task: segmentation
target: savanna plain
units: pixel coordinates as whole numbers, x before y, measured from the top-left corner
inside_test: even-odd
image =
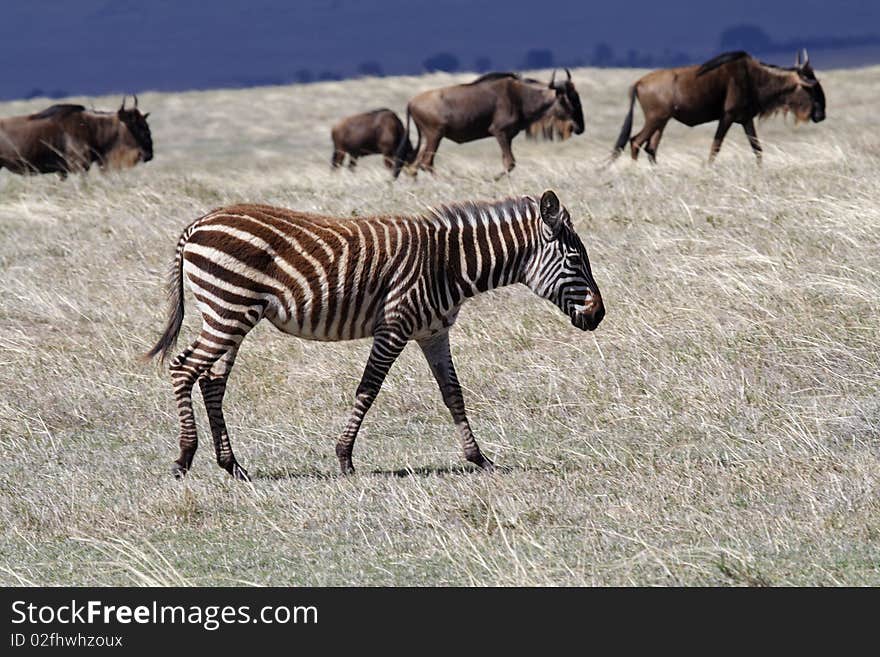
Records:
[[[756,166],[744,133],[734,125],[714,167],[704,165],[715,125],[689,129],[670,123],[658,152],[659,166],[626,158],[604,166],[627,109],[627,89],[640,71],[579,69],[572,72],[585,109],[586,132],[563,143],[514,141],[517,169],[495,182],[502,161],[494,139],[466,145],[440,143],[436,174],[392,180],[378,157],[364,158],[355,172],[330,170],[330,126],[342,116],[387,105],[401,115],[411,94],[474,76],[440,74],[295,86],[139,96],[140,108],[150,112],[156,158],[127,172],[21,178],[0,171],[0,577],[5,585],[880,585],[880,139],[874,125],[880,68],[826,72],[816,63],[828,102],[826,122],[799,126],[780,115],[757,124],[765,149],[764,167]],[[355,476],[340,478],[333,445],[346,422],[370,342],[316,343],[285,336],[263,322],[244,341],[224,403],[233,447],[254,481],[238,483],[216,466],[199,394],[195,398],[202,442],[191,473],[179,482],[169,472],[177,451],[177,416],[167,371],[139,360],[165,326],[165,279],[180,231],[211,208],[244,200],[339,216],[423,212],[427,205],[556,189],[586,244],[608,314],[596,333],[580,333],[557,309],[518,285],[467,302],[450,339],[476,438],[500,471],[482,474],[463,461],[450,417],[418,348],[411,344],[392,369],[355,445]],[[3,117],[40,110],[51,101],[0,102]],[[182,344],[194,337],[199,322],[188,291]],[[71,98],[110,110],[121,98]]]

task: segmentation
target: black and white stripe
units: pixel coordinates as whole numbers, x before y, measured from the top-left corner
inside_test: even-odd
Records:
[[[343,473],[353,472],[352,449],[361,424],[390,368],[409,340],[419,343],[457,427],[466,459],[484,468],[493,467],[473,438],[450,352],[448,332],[467,297],[511,283],[522,283],[558,306],[578,328],[593,330],[604,316],[604,306],[583,245],[555,194],[548,190],[539,201],[529,196],[492,203],[462,203],[439,207],[417,217],[328,218],[260,205],[233,206],[209,213],[189,225],[179,240],[170,288],[171,312],[166,331],[148,355],[165,357],[173,347],[183,320],[183,276],[188,280],[204,322],[199,336],[170,363],[180,421],[180,454],[173,469],[180,476],[189,469],[198,443],[190,396],[197,380],[204,395],[218,463],[237,478],[248,477],[233,455],[221,408],[226,382],[242,339],[264,317],[286,333],[309,339],[332,341],[373,337],[373,346],[357,391],[353,413],[335,448]]]

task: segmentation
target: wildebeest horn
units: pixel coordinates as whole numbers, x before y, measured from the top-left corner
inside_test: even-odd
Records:
[[[807,51],[805,47],[803,50],[803,66],[807,65],[809,61],[809,56]]]
[[[800,51],[796,51],[795,67],[800,69],[801,61],[801,53]]]
[[[563,69],[566,71],[568,81],[571,81],[571,76],[570,72],[568,68]]]
[[[134,108],[137,109],[138,107],[138,99],[136,94],[133,95],[134,99]]]
[[[555,68],[552,74],[551,79],[549,86],[549,87],[553,88],[555,85],[555,79],[556,71]]]
[[[125,108],[125,104],[127,95],[124,95],[122,101],[121,108],[120,106],[120,111],[124,110]]]

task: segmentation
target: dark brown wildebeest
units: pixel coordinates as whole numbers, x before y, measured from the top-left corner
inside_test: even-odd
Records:
[[[135,107],[125,109],[125,97],[119,110],[115,112],[90,111],[81,105],[67,104],[54,105],[38,113],[22,116],[0,119],[0,168],[5,167],[17,174],[58,173],[64,178],[70,172],[87,171],[93,162],[98,162],[102,170],[128,168],[141,161],[146,162],[153,158],[151,133],[146,121],[150,113],[142,114],[137,108],[137,99],[135,95]]]
[[[644,146],[650,160],[656,162],[656,152],[666,124],[671,117],[689,126],[717,120],[718,125],[710,151],[709,162],[713,161],[730,126],[735,122],[742,125],[760,164],[762,149],[755,130],[754,121],[755,116],[765,117],[779,111],[792,111],[798,121],[821,122],[825,117],[825,95],[804,51],[803,61],[798,53],[794,68],[783,68],[759,62],[744,51],[723,53],[701,65],[659,70],[642,77],[630,88],[630,107],[612,155],[617,158],[630,140],[632,157],[636,160],[640,148]],[[637,97],[645,115],[645,125],[639,133],[631,139],[634,101]]]
[[[570,138],[573,132],[574,126],[572,121],[551,116],[546,116],[530,124],[526,130],[525,133],[527,139],[535,140],[542,139],[546,141],[564,141]]]
[[[544,115],[553,114],[572,121],[576,135],[584,131],[584,118],[579,96],[571,79],[570,72],[566,69],[567,77],[566,81],[556,82],[554,73],[549,85],[530,79],[524,79],[513,73],[488,73],[469,83],[426,91],[412,98],[407,106],[406,140],[409,136],[410,116],[415,123],[418,131],[417,152],[414,168],[432,171],[434,157],[440,141],[445,137],[457,143],[463,143],[494,136],[501,147],[505,171],[510,172],[516,164],[511,149],[511,140],[522,130]],[[395,177],[399,174],[402,164],[399,156],[394,172]],[[404,150],[406,145],[402,140],[399,153]]]
[[[349,168],[354,169],[358,158],[365,155],[382,154],[386,168],[393,168],[395,155],[399,145],[403,144],[403,150],[400,156],[404,165],[412,162],[416,154],[409,139],[405,134],[404,126],[396,114],[389,109],[378,109],[370,112],[354,115],[341,120],[332,129],[331,133],[334,149],[331,163],[334,168],[343,164],[346,154],[349,156]]]

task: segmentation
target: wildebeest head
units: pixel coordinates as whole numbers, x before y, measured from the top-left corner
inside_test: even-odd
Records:
[[[803,49],[803,60],[800,52],[796,54],[795,70],[798,76],[799,86],[792,95],[789,103],[799,120],[807,121],[820,122],[825,119],[825,97],[824,92],[810,64],[807,50]]]
[[[126,98],[124,97],[120,108],[117,112],[117,117],[125,126],[131,138],[131,143],[124,144],[131,148],[136,148],[139,154],[139,159],[146,163],[153,158],[153,147],[150,129],[146,120],[150,113],[143,114],[139,111],[135,94],[134,99],[134,107],[129,109],[125,107]]]
[[[543,225],[541,245],[527,265],[524,282],[538,295],[552,302],[570,318],[573,325],[582,330],[594,330],[603,319],[605,311],[601,294],[592,274],[587,251],[573,226],[567,209],[562,205],[554,191],[546,190],[539,201],[539,209]]]
[[[566,68],[567,80],[556,82],[556,72],[553,73],[549,86],[556,94],[556,102],[547,112],[559,119],[566,119],[571,121],[575,134],[583,133],[585,125],[581,101],[572,81],[570,71]]]

